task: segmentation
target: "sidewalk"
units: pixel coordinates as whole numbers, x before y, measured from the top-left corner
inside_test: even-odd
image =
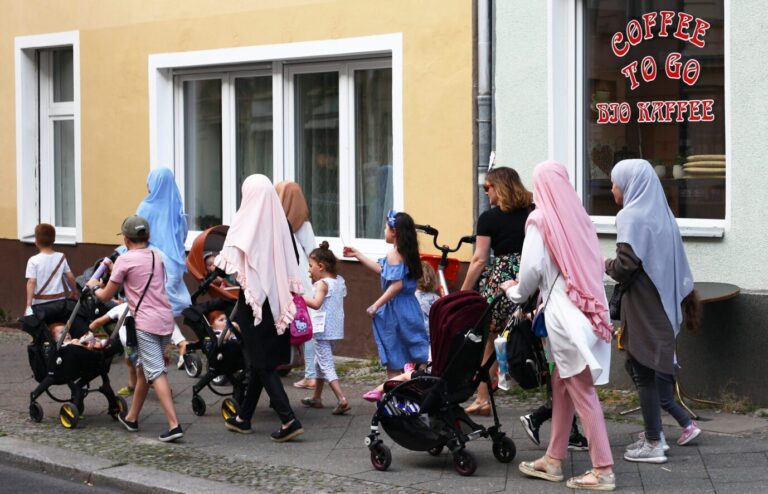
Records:
[[[448,453],[437,457],[401,449],[384,435],[385,442],[392,448],[393,464],[386,473],[373,470],[364,442],[374,405],[359,399],[370,383],[358,383],[343,386],[353,408],[350,414],[332,417],[333,397],[328,389],[325,395],[325,410],[305,409],[298,402],[307,392],[289,385],[301,376],[295,374],[285,378],[286,389],[306,432],[299,441],[276,445],[268,435],[279,424],[264,395],[253,418],[254,434],[240,435],[225,430],[219,413],[220,399],[207,390],[201,392],[207,403],[207,415],[198,418],[191,411],[191,385],[195,382],[180,371],[169,370],[177,409],[186,436],[177,444],[164,444],[155,439],[166,427],[164,417],[151,393],[142,413],[139,432],[131,435],[106,415],[106,400],[97,393],[85,399],[85,411],[77,430],[65,430],[58,424],[58,405],[44,395],[39,401],[46,412],[41,424],[30,421],[27,414],[29,392],[35,387],[26,357],[27,336],[21,333],[0,332],[0,424],[0,461],[26,464],[100,485],[111,485],[133,492],[451,492],[468,493],[504,492],[563,493],[566,486],[521,477],[517,469],[518,462],[539,457],[544,450],[531,444],[522,431],[517,417],[530,406],[505,395],[500,401],[500,416],[505,429],[519,448],[514,462],[502,465],[493,458],[490,441],[480,440],[470,443],[469,448],[477,456],[479,466],[474,477],[461,477],[454,471]],[[641,429],[638,415],[630,415],[627,420],[607,423],[616,463],[618,492],[636,493],[669,492],[759,493],[768,491],[768,419],[722,414],[707,410],[700,413],[711,420],[698,422],[705,431],[693,445],[678,448],[674,443],[679,430],[676,426],[667,429],[672,447],[667,465],[637,465],[622,460],[623,449]],[[572,453],[564,468],[566,477],[589,469],[588,452]],[[125,367],[116,362],[110,375],[115,390],[125,384]],[[548,427],[542,428],[542,441],[547,441]]]

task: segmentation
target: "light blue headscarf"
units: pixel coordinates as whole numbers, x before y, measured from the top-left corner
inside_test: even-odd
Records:
[[[616,217],[617,243],[626,243],[631,246],[636,256],[641,259],[645,271],[655,286],[660,296],[664,309],[677,337],[682,319],[681,301],[693,290],[694,282],[682,241],[681,235],[674,216],[669,207],[659,179],[649,162],[639,159],[621,160],[611,171],[611,180],[623,193],[623,207]]]
[[[183,280],[183,274],[186,270],[186,259],[184,245],[188,231],[188,227],[181,197],[174,178],[173,172],[167,168],[156,168],[150,172],[147,182],[149,194],[140,204],[137,209],[136,214],[146,218],[150,226],[150,245],[162,253],[167,275],[166,284],[166,289],[169,300],[175,315],[179,315],[183,309],[191,304],[190,294]]]

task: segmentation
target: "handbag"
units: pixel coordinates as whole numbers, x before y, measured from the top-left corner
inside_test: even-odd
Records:
[[[556,282],[559,278],[561,273],[558,274],[553,283],[543,307],[537,312],[533,320],[532,327],[533,334],[538,337],[547,337],[547,332],[544,313],[547,305],[550,298]]]
[[[641,265],[632,273],[627,281],[615,285],[611,298],[609,301],[609,315],[612,320],[620,320],[621,314],[621,300],[624,293],[629,287],[642,268],[642,262]]]
[[[311,318],[305,301],[302,295],[295,294],[293,297],[293,302],[296,307],[296,311],[294,315],[294,319],[290,325],[290,345],[297,345],[302,344],[312,339],[313,333]]]
[[[506,354],[507,360],[507,371],[522,389],[533,389],[541,386],[545,381],[545,375],[549,369],[540,338],[536,338],[533,333],[531,321],[524,317],[513,316],[510,320],[508,327]]]

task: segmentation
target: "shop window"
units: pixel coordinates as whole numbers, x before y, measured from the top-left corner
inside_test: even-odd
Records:
[[[196,71],[176,74],[176,174],[183,193],[191,231],[201,231],[213,225],[230,222],[239,204],[241,184],[247,175],[264,173],[276,182],[285,179],[294,180],[302,186],[310,209],[310,220],[318,237],[342,239],[383,239],[385,213],[393,204],[392,76],[389,59],[301,64],[274,64],[278,69],[245,67],[223,72]]]
[[[584,0],[582,10],[583,58],[582,143],[583,183],[584,199],[589,213],[594,216],[615,216],[618,210],[611,193],[610,172],[615,163],[625,158],[644,158],[652,164],[660,178],[671,209],[677,218],[725,219],[726,171],[731,165],[726,158],[724,68],[724,0],[655,0],[644,2],[627,2],[623,0]]]
[[[53,224],[57,229],[57,242],[62,243],[74,243],[78,238],[80,210],[79,197],[79,102],[78,37],[76,32],[16,38],[17,60],[17,104],[19,108],[17,124],[18,222],[20,239],[32,241],[34,226],[41,222]]]

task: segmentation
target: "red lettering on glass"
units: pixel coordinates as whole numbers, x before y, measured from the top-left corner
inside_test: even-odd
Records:
[[[707,122],[714,121],[716,117],[712,113],[713,110],[714,100],[711,99],[701,100],[703,107],[703,111],[702,120]]]
[[[645,82],[650,82],[656,79],[657,73],[657,66],[655,60],[652,56],[645,56],[640,64],[641,70],[641,74]]]
[[[683,69],[682,79],[687,85],[692,86],[696,83],[700,75],[700,69],[701,71],[700,63],[695,59],[689,59],[686,63]]]
[[[645,123],[652,122],[651,115],[650,111],[651,103],[646,101],[637,102],[637,106],[639,111],[638,123]]]
[[[633,19],[629,21],[626,28],[627,38],[629,42],[632,46],[636,46],[641,42],[643,38],[641,25],[640,25],[639,21]]]
[[[697,122],[702,121],[702,115],[698,113],[702,105],[701,100],[689,100],[690,107],[689,116],[689,122]]]
[[[672,25],[672,20],[675,15],[675,11],[660,11],[660,15],[661,21],[660,29],[658,35],[661,37],[668,37],[667,27]]]
[[[673,36],[678,39],[684,41],[688,41],[691,35],[685,32],[690,25],[691,20],[693,20],[693,16],[684,12],[678,12],[678,26]]]
[[[637,81],[636,74],[638,63],[637,61],[633,61],[622,69],[621,68],[621,72],[631,81],[630,90],[634,90],[639,86],[639,82]]]
[[[705,33],[711,26],[711,24],[704,20],[697,17],[696,21],[696,25],[690,39],[691,43],[700,48],[704,47],[706,43],[704,39]]]
[[[656,21],[657,13],[655,12],[651,12],[643,15],[642,16],[644,24],[644,30],[645,32],[644,39],[653,39],[653,34],[650,29],[657,25]]]
[[[665,67],[665,71],[668,78],[673,79],[680,79],[681,75],[681,65],[682,65],[679,61],[681,58],[681,54],[678,52],[672,52],[666,57]]]
[[[625,56],[629,50],[629,44],[625,41],[623,48],[619,48],[619,46],[623,41],[623,34],[620,32],[616,32],[612,38],[612,50],[615,55],[619,57]]]

